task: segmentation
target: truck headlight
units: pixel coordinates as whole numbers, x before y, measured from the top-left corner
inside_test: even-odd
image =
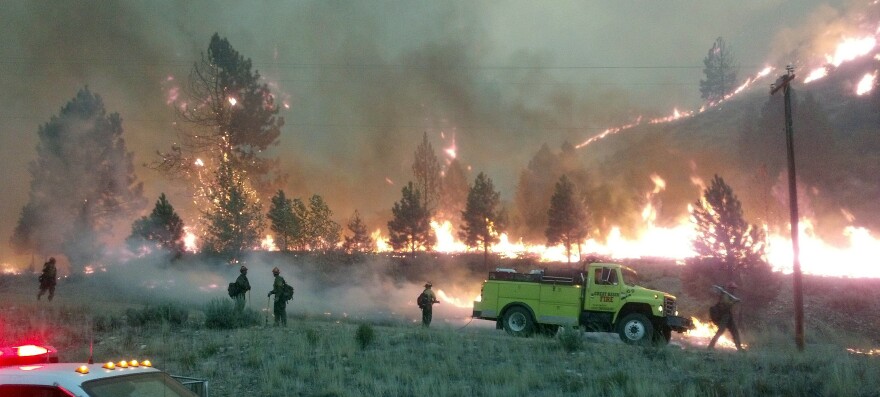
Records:
[[[658,306],[658,312],[662,313],[663,311],[663,306],[661,305],[662,306]]]

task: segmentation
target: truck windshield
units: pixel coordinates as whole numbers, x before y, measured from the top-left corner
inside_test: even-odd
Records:
[[[154,397],[158,396],[167,397],[197,397],[197,395],[186,388],[167,374],[160,372],[154,372],[99,379],[83,383],[82,388],[92,397]]]
[[[625,267],[621,267],[621,271],[622,281],[625,285],[632,286],[637,286],[640,281],[638,274],[632,269]]]

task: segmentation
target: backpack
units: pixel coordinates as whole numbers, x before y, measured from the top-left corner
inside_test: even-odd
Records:
[[[429,304],[427,295],[423,292],[417,297],[417,304],[420,309],[424,309]]]
[[[709,308],[709,316],[711,321],[717,325],[721,322],[723,315],[723,310],[722,303],[718,302]]]
[[[280,299],[286,302],[287,301],[291,300],[294,294],[294,288],[285,282],[282,286],[281,288]]]
[[[234,298],[235,296],[239,294],[239,289],[237,283],[233,282],[234,283],[229,283],[228,288],[228,292],[229,296]]]

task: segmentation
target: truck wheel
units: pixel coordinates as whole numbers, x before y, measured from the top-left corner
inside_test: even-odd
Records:
[[[511,308],[504,314],[503,327],[507,333],[514,336],[525,337],[531,336],[535,328],[535,325],[530,313],[524,308],[518,307]]]
[[[644,344],[649,342],[653,339],[654,331],[652,324],[644,314],[636,313],[631,313],[623,318],[618,324],[617,331],[622,341],[629,344]]]

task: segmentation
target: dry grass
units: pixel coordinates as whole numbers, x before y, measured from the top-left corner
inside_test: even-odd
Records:
[[[121,299],[70,286],[63,297],[51,303],[35,300],[30,287],[10,288],[0,293],[1,342],[12,343],[24,340],[45,341],[57,347],[64,361],[83,361],[88,355],[89,342],[93,340],[95,361],[148,357],[158,367],[174,374],[208,378],[213,396],[402,396],[424,394],[443,396],[551,396],[574,395],[609,396],[880,396],[880,360],[876,357],[846,353],[846,346],[870,347],[871,340],[850,338],[825,322],[809,323],[807,351],[800,353],[793,348],[790,335],[781,327],[747,330],[750,350],[742,354],[724,351],[709,352],[686,345],[661,348],[634,347],[615,342],[613,338],[585,338],[578,347],[559,337],[520,339],[486,327],[455,328],[444,326],[427,329],[409,323],[352,321],[315,316],[291,317],[287,328],[260,326],[227,330],[207,329],[202,306],[187,306],[182,302],[173,303],[190,311],[186,322],[180,326],[163,320],[137,327],[123,318],[127,309],[143,309],[146,303],[132,296]],[[372,331],[370,341],[362,344],[367,327]],[[96,327],[94,318],[102,318],[106,326]]]

